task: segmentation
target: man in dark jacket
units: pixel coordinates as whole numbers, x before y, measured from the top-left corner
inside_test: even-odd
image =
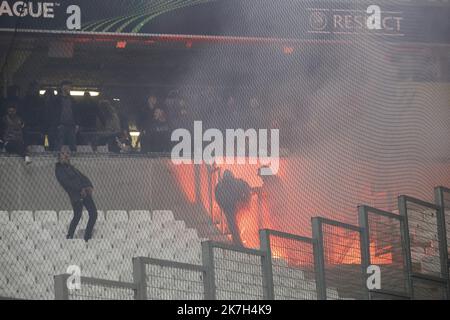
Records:
[[[54,135],[56,151],[60,151],[64,143],[67,142],[72,152],[76,152],[76,135],[79,128],[78,124],[76,111],[74,106],[74,102],[71,96],[70,97],[71,86],[70,82],[65,81],[61,85],[60,91],[54,101],[51,113],[52,130]]]
[[[250,205],[252,189],[244,180],[235,178],[230,171],[226,170],[223,175],[223,178],[220,180],[215,189],[215,194],[216,200],[226,216],[228,227],[231,233],[233,243],[238,246],[243,246],[243,245],[236,221],[236,216],[241,208]]]
[[[22,103],[21,110],[18,110],[21,117],[25,121],[24,135],[25,143],[28,145],[39,145],[44,146],[45,130],[45,106],[43,98],[39,94],[39,87],[37,82],[32,82],[29,87],[26,95]]]
[[[70,163],[70,157],[68,151],[62,151],[59,155],[59,160],[56,164],[55,169],[55,174],[58,181],[63,188],[68,194],[73,208],[74,216],[70,224],[67,236],[67,239],[72,239],[82,215],[83,206],[88,210],[89,218],[85,232],[84,238],[85,242],[91,239],[93,230],[97,217],[97,209],[92,197],[93,186],[90,180],[72,165]]]

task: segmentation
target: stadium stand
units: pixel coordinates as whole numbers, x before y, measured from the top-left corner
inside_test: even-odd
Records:
[[[158,180],[165,180],[168,190],[175,190],[166,164],[138,158],[134,159],[139,169],[144,166],[148,169],[135,172],[128,167],[124,159],[112,157],[103,159],[87,158],[83,155],[73,159],[94,178],[97,185],[123,190],[123,181],[134,180],[137,184],[127,184],[127,195],[109,196],[99,188],[98,193],[108,199],[109,203],[100,203],[97,222],[92,239],[87,243],[82,240],[88,215],[84,212],[74,240],[66,240],[66,233],[73,214],[71,210],[63,210],[68,201],[52,183],[42,183],[52,175],[54,159],[48,164],[47,157],[37,157],[34,164],[38,169],[33,172],[24,167],[14,166],[14,157],[4,157],[2,164],[3,173],[10,169],[18,175],[13,185],[9,180],[0,189],[11,195],[2,204],[0,215],[0,297],[28,299],[55,299],[54,276],[66,273],[68,265],[76,265],[81,267],[83,277],[106,280],[111,287],[100,289],[98,283],[82,289],[88,291],[71,294],[73,299],[101,298],[132,299],[134,278],[133,257],[145,257],[166,261],[172,267],[147,264],[147,299],[204,299],[206,295],[203,288],[201,271],[195,269],[205,264],[202,242],[212,239],[199,231],[195,211],[202,208],[187,205],[186,199],[177,194],[166,195],[167,191],[150,182],[151,173],[158,175]],[[442,268],[442,240],[439,236],[439,206],[408,197],[403,197],[405,205],[393,213],[397,216],[407,216],[412,270],[416,275],[431,276],[444,281],[447,276]],[[281,241],[272,243],[272,249],[284,253],[281,257],[276,252],[271,258],[274,299],[320,299],[312,243],[293,240],[289,243]],[[260,253],[235,252],[221,248],[214,248],[216,299],[262,299],[265,295]],[[346,277],[341,277],[339,283],[329,283],[324,292],[327,299],[355,299],[346,287]],[[413,284],[424,298],[443,298],[444,292],[418,276]],[[390,248],[394,233],[387,234],[395,225],[385,225],[388,221],[375,220],[379,225],[377,230],[383,234],[382,249]],[[358,258],[350,242],[343,242],[347,246],[342,253],[340,270],[361,269],[357,262],[344,266],[344,258]],[[133,208],[125,208],[120,202],[129,197],[137,200]],[[446,189],[442,207],[448,208],[450,192]],[[115,173],[117,179],[105,181],[106,174]],[[174,210],[137,210],[141,208],[171,208]],[[120,282],[123,286],[114,293],[112,287]],[[182,270],[184,265],[194,266],[195,270]],[[35,189],[40,185],[49,186],[46,190]],[[50,202],[45,196],[54,192]],[[209,219],[210,228],[217,228]],[[28,192],[33,192],[34,197],[27,197]],[[150,194],[153,202],[146,203]],[[109,167],[102,167],[107,159]],[[398,276],[399,283],[404,279]],[[178,269],[176,263],[182,263]],[[45,203],[50,204],[46,210]],[[352,279],[354,285],[358,280]]]
[[[132,283],[133,275],[131,258],[137,256],[149,257],[201,265],[201,241],[195,230],[186,228],[184,222],[175,220],[172,211],[155,211],[137,210],[128,212],[119,210],[103,212],[99,210],[99,224],[93,238],[87,244],[81,239],[66,240],[65,235],[71,212],[67,210],[58,212],[48,211],[11,211],[11,219],[6,211],[0,211],[2,270],[0,277],[0,296],[28,299],[54,299],[53,277],[57,274],[64,274],[69,265],[81,266],[83,276]],[[256,265],[254,258],[240,253],[218,264],[222,271],[217,281],[218,287],[230,288],[230,283],[234,284],[233,290],[223,290],[218,298],[225,299],[236,299],[261,298],[262,287],[257,285],[259,277],[254,273],[257,268],[250,272],[249,265]],[[316,299],[315,289],[316,285],[314,279],[305,279],[304,271],[287,266],[286,261],[280,260],[274,270],[276,290],[279,299]],[[151,291],[150,298],[163,299],[181,298],[171,293],[176,282],[155,278],[159,281]],[[328,299],[337,299],[338,295],[336,289],[328,289]],[[198,294],[194,293],[186,297],[193,299],[199,298]],[[228,254],[219,250],[218,255],[222,258]],[[85,217],[81,225],[87,222]]]
[[[168,211],[119,211],[107,211],[106,215],[99,210],[98,226],[92,240],[86,244],[82,239],[67,240],[65,236],[72,211],[63,211],[57,212],[50,210],[46,211],[12,211],[10,220],[6,211],[0,211],[1,263],[3,272],[0,277],[0,296],[30,299],[54,299],[53,278],[55,274],[65,273],[69,265],[81,266],[83,275],[118,281],[132,281],[131,256],[144,256],[200,264],[201,258],[200,240],[195,230],[186,228],[184,222],[175,220],[172,212]],[[87,214],[84,214],[81,226],[85,225]],[[80,236],[84,230],[80,228]]]

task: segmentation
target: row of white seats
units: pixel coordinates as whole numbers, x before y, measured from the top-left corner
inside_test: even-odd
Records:
[[[108,261],[108,257],[130,258],[137,255],[172,258],[193,258],[200,259],[201,252],[200,239],[191,238],[187,241],[174,241],[170,240],[170,246],[165,242],[159,242],[158,239],[151,239],[145,242],[124,242],[120,239],[111,243],[106,240],[98,240],[94,239],[86,246],[83,240],[79,239],[69,240],[64,240],[60,243],[53,240],[47,240],[39,242],[35,247],[33,241],[26,241],[18,244],[14,239],[10,241],[1,242],[1,253],[10,252],[14,261],[21,261],[33,263],[43,261],[48,261],[57,259],[65,261],[75,260],[84,261],[98,260],[103,261]]]
[[[129,220],[133,222],[139,222],[151,221],[158,222],[162,224],[174,220],[173,212],[169,210],[155,210],[151,212],[146,210],[132,210],[128,212],[124,210],[109,210],[105,212],[100,210],[98,212],[97,221],[107,221],[115,223],[126,222]],[[70,222],[73,216],[73,211],[69,210],[65,210],[57,212],[50,210],[33,211],[23,210],[17,210],[9,212],[5,211],[0,211],[0,223],[10,221],[20,224],[31,224],[35,222],[39,222],[41,223],[62,221],[63,222]],[[88,215],[84,210],[82,219],[87,219]]]
[[[132,267],[131,258],[137,256],[146,256],[155,258],[201,264],[201,244],[195,229],[188,229],[183,221],[175,221],[171,211],[120,211],[114,210],[99,214],[100,218],[94,230],[94,238],[87,243],[80,239],[65,240],[67,228],[73,214],[71,211],[35,211],[14,211],[9,213],[4,211],[0,213],[0,231],[1,243],[0,250],[5,263],[1,263],[1,269],[5,270],[3,288],[0,281],[0,295],[31,298],[49,297],[48,291],[53,285],[53,275],[65,273],[69,265],[79,265],[82,270],[82,275],[87,276],[128,282],[132,281]],[[83,222],[87,222],[87,216],[84,212],[84,219],[78,227],[83,227]],[[31,288],[39,288],[42,292],[32,292]],[[20,293],[12,296],[11,292]]]
[[[18,230],[12,225],[1,225],[0,230],[0,238],[3,244],[11,247],[17,247],[26,248],[30,250],[35,249],[53,248],[56,250],[67,246],[70,248],[77,247],[82,250],[88,247],[97,247],[100,245],[105,249],[117,247],[121,247],[127,244],[135,245],[139,247],[153,243],[162,248],[171,248],[191,243],[198,239],[197,230],[185,227],[184,222],[178,221],[171,226],[164,229],[145,228],[127,231],[123,229],[118,230],[111,227],[101,225],[94,229],[93,237],[91,245],[87,244],[79,239],[74,239],[74,241],[68,241],[64,238],[67,233],[67,227],[51,229],[22,230]],[[84,233],[84,229],[80,229],[78,233]]]

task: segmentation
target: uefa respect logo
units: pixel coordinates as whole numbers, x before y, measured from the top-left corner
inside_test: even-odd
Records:
[[[262,166],[261,171],[261,175],[273,175],[277,174],[279,167],[279,129],[250,129],[246,130],[240,129],[226,129],[224,134],[221,130],[214,128],[210,128],[203,132],[203,125],[202,121],[194,121],[193,136],[190,131],[186,129],[177,129],[172,132],[171,139],[172,142],[178,142],[173,148],[171,154],[171,159],[174,164],[200,164],[205,163],[210,165],[217,164],[259,164]],[[205,147],[204,143],[208,143]]]
[[[385,35],[395,35],[399,36],[403,35],[401,26],[403,18],[403,13],[398,11],[383,11],[379,5],[370,5],[364,10],[349,9],[341,8],[306,8],[309,12],[309,19],[308,32],[329,34],[333,33],[342,34],[363,34],[367,33]]]

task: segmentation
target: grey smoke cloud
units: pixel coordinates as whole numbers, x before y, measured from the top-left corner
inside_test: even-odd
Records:
[[[277,123],[282,139],[290,150],[289,178],[282,178],[286,188],[293,196],[277,203],[284,203],[282,210],[289,212],[288,221],[293,221],[289,231],[308,230],[310,216],[322,215],[356,223],[356,205],[366,203],[390,210],[395,209],[397,195],[405,193],[431,201],[435,184],[450,184],[450,145],[449,141],[450,131],[449,85],[438,80],[437,73],[448,72],[427,61],[437,50],[416,44],[413,50],[403,50],[409,46],[364,34],[342,37],[345,41],[292,44],[294,51],[291,55],[283,54],[283,44],[274,45],[248,44],[232,50],[228,47],[215,53],[199,51],[198,56],[189,64],[189,72],[182,82],[186,83],[207,77],[230,93],[242,100],[240,108],[247,108],[245,101],[253,89],[266,106],[265,123]],[[267,21],[265,28],[287,34],[296,26],[296,22],[282,20],[283,12],[279,12],[276,2],[270,2],[270,8],[279,19]],[[248,30],[239,30],[240,33],[258,35],[260,31],[252,28],[258,12],[252,12],[250,2],[242,2],[241,8],[230,8],[230,12],[239,12],[240,19],[247,19]],[[236,33],[225,19],[221,24],[225,33]],[[305,1],[305,7],[313,7],[317,2]],[[356,9],[359,2],[353,1],[349,7]],[[298,5],[291,8],[298,11]]]

